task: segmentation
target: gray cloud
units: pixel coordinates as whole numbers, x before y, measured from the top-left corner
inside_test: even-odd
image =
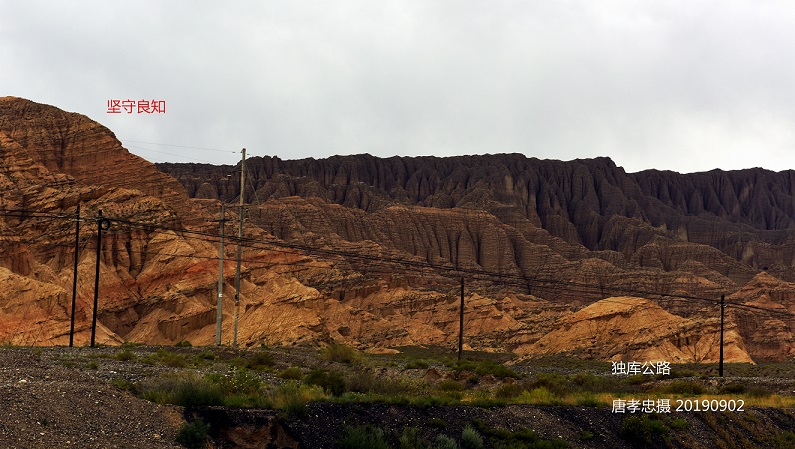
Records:
[[[0,0],[0,95],[20,96],[85,114],[111,128],[130,150],[152,161],[205,161],[234,164],[241,146],[253,154],[297,158],[369,152],[381,156],[520,152],[532,157],[564,159],[609,156],[630,171],[652,168],[692,171],[760,166],[776,170],[795,168],[793,60],[795,6],[786,2],[716,1],[467,1],[447,2],[438,0],[364,1],[219,2],[175,1],[57,2]],[[106,114],[107,99],[166,99],[167,114]],[[218,152],[139,144],[131,140],[227,150]]]

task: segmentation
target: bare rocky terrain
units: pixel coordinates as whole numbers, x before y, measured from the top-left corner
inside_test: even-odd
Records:
[[[176,448],[175,435],[182,421],[181,411],[175,407],[158,405],[141,400],[111,385],[107,381],[81,370],[65,366],[57,362],[58,352],[67,353],[67,348],[49,349],[46,357],[40,349],[0,349],[0,446],[7,448]]]

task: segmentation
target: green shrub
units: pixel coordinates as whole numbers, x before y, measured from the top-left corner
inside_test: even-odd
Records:
[[[789,431],[785,431],[775,436],[776,447],[783,449],[790,449],[795,448],[795,433]]]
[[[171,404],[183,406],[214,405],[224,405],[224,392],[216,385],[195,376],[165,376],[144,381],[140,386],[141,398],[161,404]]]
[[[278,374],[279,378],[291,380],[301,380],[303,377],[301,370],[297,367],[289,367]]]
[[[452,439],[443,434],[439,434],[436,439],[434,449],[458,449],[457,443]]]
[[[438,384],[437,388],[442,391],[451,392],[459,392],[464,390],[466,388],[461,383],[454,380],[444,380]]]
[[[356,427],[349,427],[345,429],[343,437],[339,442],[340,449],[391,449],[385,438],[383,429],[371,426],[358,426]]]
[[[192,345],[189,341],[185,340],[182,340],[174,344],[175,347],[192,347]]]
[[[272,354],[267,351],[262,350],[254,353],[251,357],[247,358],[245,364],[245,368],[257,371],[263,371],[267,370],[274,365],[274,358]]]
[[[429,368],[429,364],[423,360],[412,360],[407,363],[404,367],[406,369],[425,369]]]
[[[418,435],[418,430],[414,427],[405,427],[403,432],[399,439],[399,449],[426,449],[427,447],[423,442]]]
[[[463,359],[457,361],[452,367],[452,369],[458,372],[465,371],[474,372],[478,369],[478,364],[469,360]]]
[[[447,423],[443,420],[439,418],[432,418],[429,424],[432,427],[440,428],[444,428],[447,427]]]
[[[705,393],[706,389],[700,384],[695,382],[689,381],[674,381],[660,389],[665,393],[689,395],[700,395]]]
[[[377,376],[372,370],[358,370],[355,372],[345,377],[344,379],[346,390],[359,393],[366,393],[379,394],[389,396],[396,396],[408,393],[414,393],[422,387],[418,385],[419,381],[413,381],[403,378],[394,378],[382,376]]]
[[[600,405],[598,398],[594,393],[586,392],[579,395],[576,400],[576,404],[580,406],[592,407],[596,407]]]
[[[202,360],[213,360],[217,359],[217,355],[211,351],[207,350],[205,350],[196,355],[196,358]]]
[[[132,352],[127,349],[123,349],[125,350],[120,351],[115,354],[115,358],[120,361],[130,361],[135,359],[136,355]]]
[[[176,442],[190,449],[201,449],[207,444],[209,425],[204,423],[201,419],[198,419],[191,423],[184,423],[180,429],[176,436]]]
[[[651,443],[653,437],[657,435],[662,435],[666,433],[668,429],[659,421],[655,419],[651,419],[647,414],[642,416],[631,416],[624,420],[622,425],[621,436],[627,441],[636,446],[645,445]]]
[[[134,395],[139,395],[139,388],[137,384],[126,379],[122,378],[116,378],[110,383],[120,389],[128,391]]]
[[[284,411],[288,417],[301,417],[306,415],[306,404],[311,401],[321,399],[325,397],[322,387],[316,386],[312,386],[298,383],[294,381],[288,381],[276,387],[269,392],[269,400],[273,408]]]
[[[161,363],[167,366],[181,368],[186,367],[187,363],[184,355],[168,351],[164,349],[159,349],[156,353],[149,357],[156,363]]]
[[[354,349],[348,346],[341,344],[332,344],[321,350],[321,355],[324,359],[335,362],[347,364],[352,364],[357,363],[360,359],[360,354]]]
[[[528,391],[539,388],[544,388],[555,395],[561,397],[570,391],[566,377],[559,374],[552,374],[540,373],[533,382],[532,381],[525,386]]]
[[[670,428],[674,430],[679,431],[687,429],[689,427],[689,423],[684,419],[680,418],[675,418],[677,419],[672,420],[670,424]]]
[[[746,391],[747,396],[758,398],[765,397],[772,395],[770,391],[764,387],[760,386],[753,386]]]
[[[519,448],[526,449],[563,449],[568,447],[567,443],[561,439],[551,440],[545,440],[541,438],[533,431],[529,429],[524,429],[516,432],[512,432],[504,429],[490,428],[484,423],[478,420],[472,420],[476,430],[489,439],[494,447],[509,449]]]
[[[230,375],[216,374],[208,374],[206,377],[207,380],[216,385],[226,394],[252,394],[259,393],[262,386],[262,382],[256,374],[244,368],[233,368]]]
[[[491,375],[499,379],[512,378],[520,378],[521,376],[510,368],[502,364],[490,361],[484,361],[475,368],[475,372],[480,375]]]
[[[495,398],[502,399],[510,399],[515,398],[521,394],[523,390],[523,388],[520,384],[514,383],[500,386],[494,393]]]
[[[745,385],[741,383],[737,382],[733,382],[724,385],[720,387],[719,392],[725,394],[731,394],[736,395],[745,393],[746,389]]]
[[[545,387],[539,387],[529,391],[524,391],[515,399],[519,403],[526,404],[547,405],[551,405],[559,402],[556,396]]]
[[[580,441],[590,441],[594,439],[596,435],[592,432],[585,430],[584,430],[580,432],[579,431],[578,438]]]
[[[472,427],[468,425],[463,429],[461,439],[461,449],[482,449],[484,445],[483,439],[479,432]]]
[[[342,377],[337,372],[328,372],[324,370],[315,369],[308,374],[304,380],[308,385],[316,385],[322,387],[325,391],[334,396],[341,396],[346,390],[346,384]]]

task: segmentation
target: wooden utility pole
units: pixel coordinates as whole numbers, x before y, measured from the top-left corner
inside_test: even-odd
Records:
[[[234,329],[233,346],[237,347],[239,309],[240,293],[240,277],[242,250],[243,225],[244,217],[244,197],[245,175],[245,166],[246,150],[244,147],[242,151],[239,205],[238,249],[237,254],[236,283],[235,303],[234,322]]]
[[[76,299],[78,276],[79,252],[80,217],[80,204],[78,203],[76,211],[76,216],[75,253],[74,261],[73,284],[72,295],[71,314],[71,318],[69,342],[69,347],[73,347],[74,339],[75,317],[76,303]]]
[[[225,255],[224,251],[225,215],[225,207],[222,203],[221,207],[220,230],[219,261],[219,273],[217,289],[217,311],[216,334],[216,345],[221,346],[222,326],[222,322],[223,292],[224,276],[223,272]]]

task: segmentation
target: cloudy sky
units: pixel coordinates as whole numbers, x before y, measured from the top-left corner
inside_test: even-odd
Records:
[[[439,0],[143,1],[0,1],[0,96],[18,96],[84,114],[110,128],[130,151],[152,161],[236,163],[242,146],[252,155],[276,155],[285,159],[364,153],[387,157],[395,155],[452,155],[519,152],[528,156],[566,160],[607,155],[629,171],[657,168],[683,172],[758,167],[776,170],[795,169],[795,3],[784,1]],[[134,113],[108,114],[108,100],[135,100]],[[166,113],[137,113],[138,100],[165,101]]]

